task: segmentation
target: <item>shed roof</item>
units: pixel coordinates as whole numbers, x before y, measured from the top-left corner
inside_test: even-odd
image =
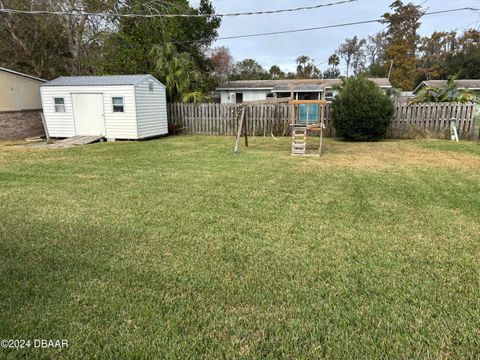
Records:
[[[61,77],[55,79],[46,83],[41,86],[106,86],[129,85],[136,85],[151,75],[147,74],[138,74],[136,75],[119,75],[97,76],[83,76]]]
[[[454,83],[456,87],[466,89],[480,89],[480,79],[461,79],[459,80],[454,80]],[[426,80],[421,83],[414,91],[414,93],[416,93],[422,88],[426,86],[441,88],[445,87],[447,80]]]
[[[221,84],[217,89],[218,91],[225,90],[238,90],[242,89],[259,90],[270,90],[285,91],[288,87],[288,91],[293,81],[294,82],[298,91],[302,91],[301,88],[309,89],[313,89],[314,86],[317,86],[317,91],[321,91],[324,83],[327,87],[331,87],[341,85],[342,79],[287,79],[285,80],[253,80],[231,81]],[[368,78],[372,81],[378,86],[391,88],[391,84],[387,78]],[[307,90],[311,92],[315,90]]]
[[[33,76],[29,75],[6,68],[0,67],[0,71],[6,72],[8,73],[22,77],[29,78],[29,79],[34,80],[41,82],[47,82],[47,80],[43,79]]]

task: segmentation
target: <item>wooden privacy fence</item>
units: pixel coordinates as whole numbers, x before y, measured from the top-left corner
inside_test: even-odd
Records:
[[[391,135],[394,137],[411,137],[416,134],[435,137],[444,138],[449,132],[449,120],[453,118],[457,120],[458,133],[461,138],[467,139],[472,137],[474,130],[475,120],[478,114],[478,108],[476,104],[470,103],[465,104],[453,103],[433,103],[411,104],[395,103],[395,114],[391,126]]]
[[[394,137],[409,137],[424,136],[445,138],[447,132],[450,118],[456,118],[460,137],[468,139],[472,136],[477,109],[476,104],[429,103],[412,105],[396,103],[395,108],[395,113],[389,136]],[[237,111],[238,107],[236,104],[190,104],[168,103],[169,124],[183,128],[184,133],[208,135],[235,135],[238,127]],[[269,105],[249,105],[246,110],[246,118],[248,122],[249,135],[266,136],[274,135],[278,136],[290,134],[290,106],[286,104],[271,104]],[[332,132],[331,108],[329,103],[325,108],[324,116],[327,134]]]
[[[219,135],[236,135],[238,127],[237,111],[238,107],[236,104],[185,104],[173,103],[168,105],[168,114],[169,124],[173,124],[184,128],[184,132],[192,134]],[[276,104],[274,105],[258,105],[248,106],[246,110],[246,120],[248,121],[249,133],[251,134],[268,136],[272,133],[276,135],[289,134],[290,112],[290,106],[285,104]]]

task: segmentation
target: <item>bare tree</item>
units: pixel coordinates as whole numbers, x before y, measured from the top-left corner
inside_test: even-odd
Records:
[[[358,75],[366,70],[367,55],[365,49],[366,41],[367,40],[363,39],[359,41],[359,46],[358,50],[354,53],[352,60],[352,67],[354,75]]]
[[[214,48],[210,51],[209,58],[210,62],[212,63],[213,69],[212,75],[221,81],[228,81],[234,71],[235,67],[235,61],[227,47],[222,46]]]
[[[345,61],[346,65],[346,76],[349,77],[351,67],[353,66],[355,75],[365,67],[365,49],[364,49],[366,42],[364,39],[359,39],[356,35],[352,38],[347,38],[344,43],[342,43],[336,53]]]
[[[370,64],[378,64],[382,61],[383,51],[384,47],[386,46],[385,35],[382,31],[373,36],[369,36],[366,46],[367,60]]]
[[[66,44],[64,41],[64,33],[58,17],[36,16],[32,16],[19,14],[0,13],[0,61],[0,65],[12,68],[38,76],[48,78],[56,74],[58,69],[63,73],[61,64],[64,56],[62,49]],[[0,8],[14,8],[27,11],[36,10],[48,10],[50,1],[28,0],[19,1],[9,0],[0,0]]]
[[[97,45],[100,38],[100,34],[106,30],[111,23],[111,19],[87,15],[88,12],[96,12],[109,10],[116,5],[116,1],[110,0],[63,0],[53,2],[53,6],[55,10],[62,11],[74,14],[70,16],[65,16],[61,18],[65,29],[68,41],[68,48],[71,55],[70,74],[78,74],[87,73],[95,70],[88,67],[86,63],[91,62],[93,57],[98,56],[98,51],[89,51],[93,49],[98,50]]]
[[[46,15],[36,16],[4,13],[0,14],[0,63],[35,75],[49,78],[54,76],[90,73],[95,72],[96,66],[101,59],[103,42],[102,32],[107,32],[113,28],[112,20],[96,16],[87,16],[85,12],[107,11],[113,6],[118,4],[118,0],[4,0],[0,0],[0,8],[12,8],[24,10],[62,11],[75,14],[67,16]]]

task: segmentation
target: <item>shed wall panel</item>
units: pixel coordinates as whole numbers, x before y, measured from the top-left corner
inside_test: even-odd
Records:
[[[139,138],[143,138],[167,134],[168,130],[166,95],[164,86],[152,77],[136,85],[136,106],[137,112],[138,134]],[[153,90],[150,90],[149,83],[153,83]]]

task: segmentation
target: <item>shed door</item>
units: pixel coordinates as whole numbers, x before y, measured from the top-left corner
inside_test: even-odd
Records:
[[[105,122],[104,117],[103,94],[72,94],[73,109],[75,121],[76,135],[87,135],[91,136],[96,135],[105,135]]]

